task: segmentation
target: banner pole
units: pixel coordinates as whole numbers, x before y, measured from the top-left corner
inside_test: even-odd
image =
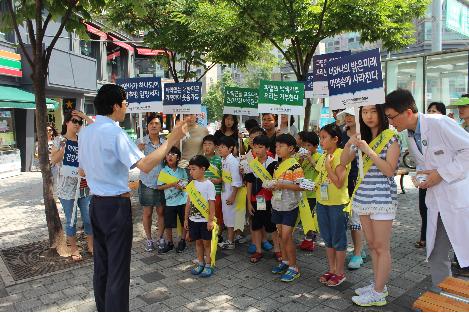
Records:
[[[183,139],[181,139],[180,142],[180,149],[182,155],[183,145]],[[180,116],[180,122],[183,122],[184,120],[184,116],[182,113]]]
[[[142,113],[138,113],[139,125],[138,123],[139,127],[139,139],[143,139],[143,128],[142,117]]]
[[[361,140],[360,129],[359,116],[360,112],[359,107],[354,107],[355,119],[356,127],[356,131],[358,139]],[[364,171],[363,158],[362,151],[358,149],[357,154],[358,152],[359,161],[359,165],[358,163],[360,177],[363,179],[364,177]]]
[[[243,144],[243,140],[242,137],[239,136],[238,140],[239,142],[239,149],[238,153],[240,157],[241,155],[241,148]],[[242,116],[244,115],[240,114],[239,117],[239,126],[241,123],[242,125]],[[238,130],[239,128],[239,127],[238,125]]]
[[[290,133],[291,126],[290,123],[291,125],[290,121],[291,117],[290,115],[287,115],[288,119],[287,126],[288,124],[288,133]]]

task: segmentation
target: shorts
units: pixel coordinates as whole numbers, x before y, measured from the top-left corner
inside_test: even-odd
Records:
[[[346,235],[347,225],[347,214],[343,210],[346,205],[323,205],[319,203],[316,205],[317,210],[317,216],[320,232],[320,234],[324,241],[327,248],[333,248],[338,251],[345,251],[347,247],[347,239]]]
[[[195,241],[196,240],[209,240],[209,242],[212,238],[212,232],[207,230],[207,222],[196,222],[189,220],[189,230],[190,238]]]
[[[172,206],[165,206],[164,209],[164,220],[165,228],[170,228],[168,229],[177,228],[177,218],[179,215],[179,220],[182,227],[184,224],[185,205],[183,204],[184,205]]]
[[[221,196],[222,195],[218,194],[215,199],[215,216],[217,219],[217,224],[220,226],[224,225],[223,224],[223,218],[222,205]]]
[[[370,214],[369,216],[371,220],[380,220],[378,221],[387,220],[394,220],[396,216],[396,213],[372,213],[374,214]]]
[[[353,231],[357,231],[361,230],[360,216],[359,215],[356,211],[357,210],[352,210],[352,213],[348,222],[349,229]]]
[[[148,187],[145,185],[140,181],[138,190],[139,198],[140,205],[146,207],[159,207],[163,206],[163,203],[164,195],[162,191]]]
[[[292,227],[295,227],[297,219],[299,215],[299,208],[297,207],[290,211],[278,211],[274,209],[272,209],[272,217],[271,219],[272,223],[277,224],[284,225]]]
[[[255,211],[254,212],[254,216],[253,214],[251,224],[253,232],[254,231],[261,230],[263,227],[267,233],[271,233],[275,231],[276,231],[276,226],[272,221],[272,208],[271,201],[266,201],[266,210],[257,211],[257,202],[251,202],[252,205]]]

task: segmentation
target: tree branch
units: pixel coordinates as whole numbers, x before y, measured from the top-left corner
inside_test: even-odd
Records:
[[[327,4],[328,0],[324,0],[323,8],[321,14],[319,25],[318,32],[317,30],[316,37],[320,37],[321,35],[322,30],[324,25],[324,19],[327,8]]]
[[[35,53],[36,47],[36,37],[34,33],[34,28],[32,22],[32,20],[28,18],[26,21],[28,34],[29,36],[30,41],[33,48],[33,53]]]
[[[47,68],[51,55],[52,51],[62,32],[65,27],[65,25],[68,21],[70,18],[74,8],[75,8],[78,2],[78,0],[70,0],[70,5],[62,19],[61,24],[58,30],[50,44],[46,49],[45,60],[44,66]]]
[[[45,33],[45,32],[52,17],[53,16],[49,13],[46,18],[43,25],[42,29],[44,30],[44,35]],[[44,37],[40,38],[41,43],[43,39],[43,38]]]
[[[219,63],[217,62],[212,63],[209,67],[207,67],[200,77],[196,80],[197,82],[201,80],[207,73],[209,71],[216,65]]]
[[[19,44],[31,68],[33,67],[33,61],[30,55],[26,49],[25,45],[22,38],[21,34],[19,30],[19,25],[18,25],[16,13],[13,7],[12,1],[8,0],[7,1],[8,9],[12,17],[12,21],[14,30],[19,42]]]
[[[287,54],[274,39],[265,31],[264,30],[266,27],[254,18],[249,12],[250,11],[245,11],[245,13],[251,20],[257,26],[256,31],[269,40],[274,46],[276,48],[280,51],[287,61],[292,68],[296,76],[298,76],[298,71],[295,67],[292,60],[291,59]],[[244,9],[242,5],[236,0],[230,0],[241,9]]]

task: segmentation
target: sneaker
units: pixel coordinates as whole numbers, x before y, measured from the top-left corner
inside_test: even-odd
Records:
[[[264,249],[266,251],[271,251],[273,249],[273,245],[267,240],[266,240],[262,242],[262,249]]]
[[[355,294],[359,296],[372,291],[374,290],[374,282],[371,283],[371,284],[364,287],[359,288],[355,290]],[[389,295],[388,291],[387,286],[385,286],[383,292],[384,295],[387,296]]]
[[[247,242],[247,238],[245,236],[241,235],[236,235],[234,241],[235,243],[239,243],[242,244]]]
[[[349,262],[348,264],[348,268],[352,270],[359,269],[363,263],[363,260],[361,256],[355,256],[355,255],[351,257]]]
[[[207,265],[206,265],[203,270],[200,274],[200,277],[208,278],[209,277],[213,274],[213,268],[211,266]]]
[[[248,247],[248,253],[250,254],[254,254],[256,251],[256,245],[252,243],[250,243]]]
[[[145,245],[145,251],[150,252],[155,250],[154,243],[152,240],[146,240]]]
[[[191,269],[191,274],[196,275],[197,275],[201,274],[205,267],[203,266],[205,265],[197,264],[196,266]]]
[[[186,244],[185,240],[180,240],[177,246],[176,251],[178,253],[180,253],[184,251],[186,247]]]
[[[282,274],[287,271],[289,267],[288,264],[284,263],[285,262],[280,262],[279,264],[272,269],[272,273],[275,274]]]
[[[218,235],[218,242],[220,243],[224,241],[223,236],[222,235]]]
[[[353,296],[352,298],[352,302],[359,306],[365,307],[376,306],[383,306],[387,304],[386,297],[384,293],[379,293],[375,291],[373,288],[370,292],[357,296]]]
[[[296,270],[293,268],[289,267],[287,271],[281,276],[281,281],[284,282],[290,282],[300,277],[300,273]]]
[[[305,239],[300,243],[299,247],[301,250],[308,251],[314,251],[315,247],[315,245],[314,241]]]
[[[164,238],[160,238],[158,242],[158,248],[159,250],[162,249],[166,246],[166,242],[165,242]]]
[[[220,243],[218,243],[218,246],[223,249],[231,250],[235,249],[235,244],[232,242],[228,240],[225,241]]]
[[[158,252],[159,253],[166,253],[172,250],[173,248],[174,250],[174,244],[172,242],[168,242],[164,247],[160,249],[159,247]]]

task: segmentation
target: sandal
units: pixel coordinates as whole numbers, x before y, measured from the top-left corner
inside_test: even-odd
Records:
[[[82,255],[78,252],[73,252],[75,253],[72,253],[70,257],[71,257],[72,261],[77,262],[79,262],[83,260],[83,259]]]
[[[416,248],[422,248],[426,247],[426,242],[421,240],[420,240],[416,242],[415,245]]]
[[[250,262],[252,263],[256,263],[260,261],[260,260],[263,256],[263,254],[258,252],[255,252],[250,258]]]
[[[320,275],[319,282],[320,282],[324,284],[326,284],[333,275],[334,277],[334,274],[330,272],[326,272],[326,273],[321,276]]]
[[[344,282],[346,279],[345,273],[344,273],[341,275],[334,274],[326,283],[327,286],[332,287],[337,286]]]
[[[277,262],[282,262],[282,256],[281,252],[274,252],[274,258],[275,258]]]

